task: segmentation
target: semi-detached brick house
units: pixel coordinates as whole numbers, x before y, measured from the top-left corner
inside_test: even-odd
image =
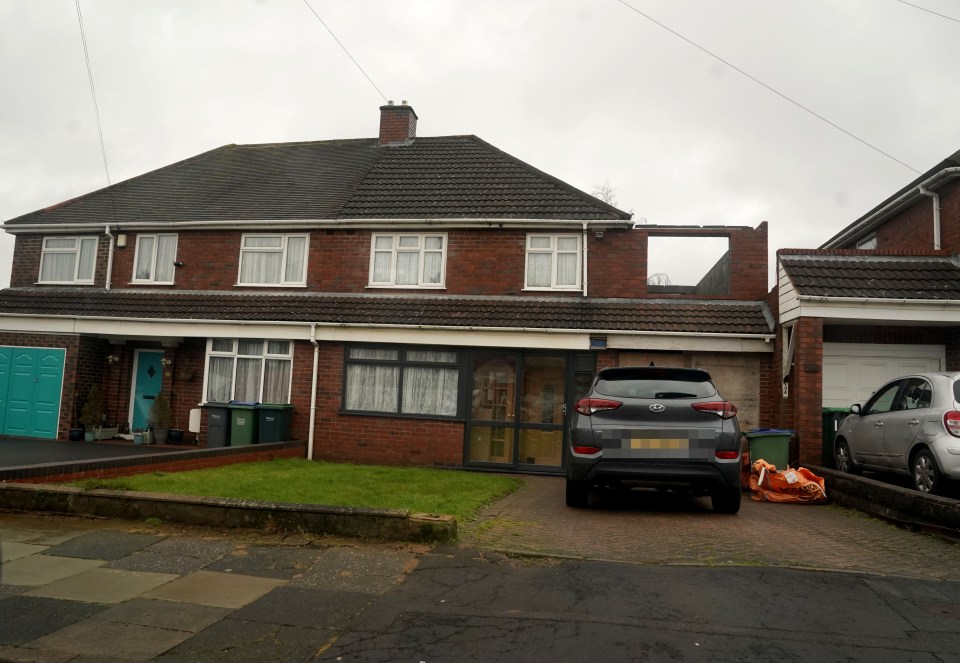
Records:
[[[16,237],[11,286],[0,295],[0,434],[62,439],[75,422],[91,384],[106,393],[106,417],[123,428],[142,428],[150,399],[161,390],[171,398],[177,427],[186,429],[189,411],[203,403],[235,400],[293,404],[291,435],[306,442],[312,458],[384,463],[465,466],[548,472],[562,470],[565,407],[584,391],[597,367],[634,364],[697,365],[711,371],[740,409],[745,428],[759,421],[760,382],[768,379],[774,323],[766,303],[767,227],[635,227],[629,215],[471,136],[416,137],[417,116],[410,106],[382,106],[379,138],[222,147],[84,196],[6,222],[5,230]],[[726,237],[730,249],[697,287],[675,288],[647,285],[647,241],[653,235]]]
[[[778,250],[778,284],[770,298],[780,326],[774,360],[779,367],[776,383],[764,398],[764,411],[770,422],[797,428],[800,459],[804,463],[832,463],[833,447],[822,442],[822,408],[847,408],[854,403],[863,403],[889,379],[916,372],[960,369],[960,151],[927,171],[835,235],[816,250]]]

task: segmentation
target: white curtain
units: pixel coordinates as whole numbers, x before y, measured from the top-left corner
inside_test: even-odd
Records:
[[[142,236],[138,238],[137,262],[135,270],[135,280],[150,280],[152,276],[152,268],[154,253],[155,236]]]
[[[225,357],[211,356],[209,360],[208,375],[207,400],[214,402],[228,402],[231,398],[231,388],[232,384],[234,357]]]
[[[557,255],[557,286],[576,286],[577,282],[578,266],[578,258],[577,254],[567,253],[561,253]]]
[[[306,237],[287,237],[287,245],[284,281],[290,283],[304,282]]]
[[[282,261],[282,252],[244,252],[241,257],[241,263],[240,282],[246,284],[279,284],[280,280]]]
[[[289,391],[291,364],[290,360],[265,359],[263,393],[261,401],[265,403],[282,404],[289,403]]]
[[[418,285],[419,259],[419,252],[399,252],[397,255],[397,266],[396,285]]]
[[[176,253],[177,239],[176,235],[162,235],[158,237],[156,261],[156,272],[154,278],[155,281],[168,283],[174,281],[174,262],[176,259]]]
[[[349,410],[379,412],[397,412],[398,406],[398,391],[399,367],[395,366],[361,365],[348,365],[347,370],[347,381],[345,399],[345,407]]]
[[[262,362],[259,358],[250,359],[244,358],[238,358],[237,362],[234,395],[234,400],[248,402],[258,402],[259,398],[260,378],[261,374]]]
[[[550,287],[551,283],[551,262],[552,255],[549,253],[528,253],[527,276],[527,287]]]
[[[403,403],[403,413],[430,414],[448,416],[455,416],[457,412],[457,400],[458,370],[454,368],[407,367],[404,372]]]

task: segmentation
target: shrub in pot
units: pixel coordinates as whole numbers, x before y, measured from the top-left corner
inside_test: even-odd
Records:
[[[148,413],[147,422],[153,430],[154,443],[166,444],[168,432],[172,424],[172,411],[168,400],[162,392],[157,394]]]

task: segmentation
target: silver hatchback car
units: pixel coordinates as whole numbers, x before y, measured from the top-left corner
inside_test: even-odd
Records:
[[[925,373],[900,377],[885,384],[872,395],[865,405],[852,405],[850,414],[842,421],[835,438],[835,458],[837,469],[856,474],[862,469],[909,474],[917,490],[927,493],[940,493],[945,485],[944,478],[960,479],[960,373]]]

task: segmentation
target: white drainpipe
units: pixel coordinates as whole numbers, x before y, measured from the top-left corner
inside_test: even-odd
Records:
[[[109,248],[105,284],[105,288],[108,292],[111,288],[112,274],[112,266],[114,254],[114,236],[111,234],[109,225],[105,225],[105,233],[109,239]]]
[[[318,379],[318,364],[319,346],[316,337],[316,323],[311,323],[311,336],[310,340],[314,348],[313,362],[311,394],[310,417],[307,456],[308,460],[313,460],[316,413],[316,391]]]
[[[587,222],[583,222],[582,227],[582,246],[583,254],[582,269],[583,273],[582,288],[582,293],[583,297],[588,297],[588,260],[587,256],[588,252],[587,243],[587,232],[588,226]]]
[[[928,196],[932,199],[933,204],[934,244],[933,248],[938,251],[941,247],[941,205],[939,193],[926,189],[922,184],[919,188],[919,193],[923,195]]]

